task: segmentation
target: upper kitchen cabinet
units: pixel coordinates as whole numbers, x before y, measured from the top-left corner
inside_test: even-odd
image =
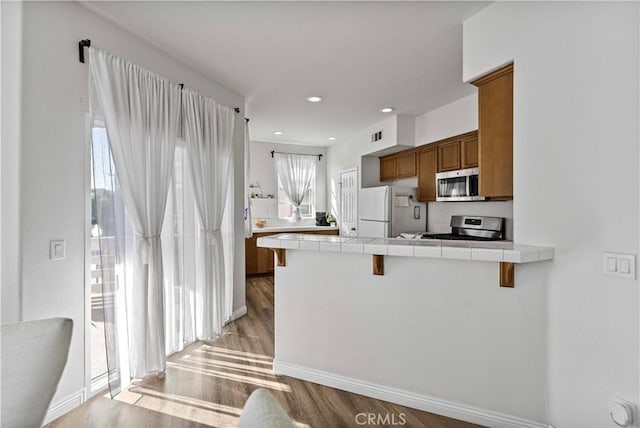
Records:
[[[397,178],[405,178],[412,177],[416,176],[416,154],[414,150],[409,152],[404,152],[397,155]]]
[[[479,132],[475,131],[462,137],[461,142],[461,165],[462,169],[470,168],[478,166],[478,133]]]
[[[416,168],[416,152],[412,150],[410,151],[404,151],[400,153],[386,156],[380,158],[380,182],[389,181],[402,178],[415,177],[417,173]]]
[[[436,200],[436,183],[435,176],[438,166],[438,150],[436,144],[424,146],[418,150],[417,154],[418,172],[418,202],[432,202]]]
[[[461,144],[460,140],[455,140],[438,144],[438,172],[451,171],[461,169],[461,152],[460,148]]]
[[[479,194],[493,199],[513,199],[513,64],[495,71],[472,82],[478,88],[479,136],[478,142]]]
[[[397,155],[391,155],[384,157],[380,158],[380,182],[389,181],[397,179]]]
[[[442,172],[470,168],[478,166],[478,131],[471,132],[446,139],[432,144],[436,144],[438,148],[438,172]]]

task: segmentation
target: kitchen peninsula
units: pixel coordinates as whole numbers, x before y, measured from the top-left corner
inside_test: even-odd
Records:
[[[495,426],[539,426],[528,409],[544,406],[544,398],[536,394],[545,377],[546,288],[544,278],[532,286],[530,264],[554,259],[554,248],[521,245],[508,242],[486,242],[357,238],[295,234],[281,234],[258,239],[258,246],[274,249],[280,258],[275,269],[275,351],[274,370],[278,373],[473,422]],[[517,265],[515,288],[499,287],[500,262]],[[374,275],[376,257],[383,257],[383,275]],[[483,409],[475,420],[469,417],[478,409]],[[529,278],[519,286],[518,277]],[[512,415],[528,415],[532,420]]]

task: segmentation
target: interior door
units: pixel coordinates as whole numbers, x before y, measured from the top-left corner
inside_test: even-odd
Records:
[[[340,233],[343,236],[357,236],[358,206],[358,191],[357,168],[352,169],[341,172],[340,177],[341,188],[340,211],[338,218]]]

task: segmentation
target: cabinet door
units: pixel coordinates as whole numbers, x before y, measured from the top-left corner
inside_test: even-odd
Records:
[[[438,172],[449,171],[454,170],[461,169],[461,164],[460,160],[461,156],[460,151],[460,140],[439,144],[438,147]]]
[[[479,193],[484,196],[500,199],[509,199],[513,197],[513,66],[508,66],[474,82],[478,87],[479,111]]]
[[[258,273],[268,273],[273,272],[274,268],[274,253],[271,249],[267,248],[263,248],[259,247],[257,252],[258,252],[257,262],[258,268],[257,266]]]
[[[398,154],[397,159],[397,178],[401,178],[414,177],[416,174],[416,152],[410,152],[408,153]]]
[[[461,142],[461,152],[462,156],[461,161],[463,169],[470,168],[478,166],[478,137],[477,132],[475,134],[468,137],[463,138]]]
[[[389,181],[397,179],[396,165],[397,167],[397,158],[395,155],[387,157],[380,158],[380,181]]]
[[[245,261],[246,275],[254,274],[258,273],[258,257],[257,236],[255,235],[245,240]]]
[[[421,202],[431,202],[436,200],[436,184],[435,175],[437,171],[438,164],[437,157],[437,151],[436,147],[429,147],[418,152],[418,200]]]

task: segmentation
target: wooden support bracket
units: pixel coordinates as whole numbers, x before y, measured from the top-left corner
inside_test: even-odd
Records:
[[[384,256],[382,255],[373,255],[373,275],[384,275]]]
[[[286,266],[286,250],[282,248],[271,248],[271,250],[273,250],[277,257],[277,266],[284,267]]]
[[[515,267],[514,263],[504,262],[500,262],[500,287],[514,288],[515,282]]]

